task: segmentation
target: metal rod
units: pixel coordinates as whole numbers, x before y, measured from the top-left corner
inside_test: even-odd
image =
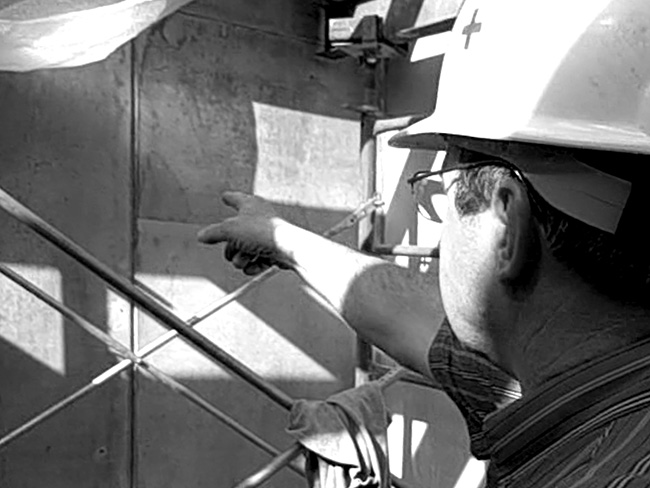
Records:
[[[53,405],[10,432],[0,439],[0,449],[27,433],[35,427],[101,386],[127,369],[133,364],[130,359],[124,359],[92,379],[89,383]],[[259,275],[217,302],[207,307],[205,312],[195,315],[189,322],[189,326],[194,326],[229,303],[241,296],[255,285],[269,278],[278,271],[277,268],[271,268]],[[178,333],[172,329],[135,352],[136,356],[143,359],[157,351],[162,347],[178,337]]]
[[[153,377],[174,391],[192,402],[259,447],[272,455],[277,455],[279,451],[259,437],[225,414],[195,392],[153,366],[143,361],[141,357],[132,352],[125,346],[95,325],[88,321],[68,307],[60,303],[53,297],[3,264],[0,264],[0,273],[60,313],[71,322],[77,325],[109,347],[113,353],[127,358],[127,362],[139,365]],[[4,445],[37,425],[53,414],[80,398],[99,385],[93,382],[49,409],[0,440],[0,446]],[[300,470],[292,467],[298,474],[302,474]],[[104,373],[105,381],[109,378]],[[120,371],[125,368],[116,368]]]
[[[302,451],[302,447],[296,443],[290,450],[278,455],[278,451],[272,446],[262,439],[222,412],[198,394],[181,383],[144,361],[125,346],[66,306],[62,304],[27,280],[4,265],[0,264],[0,273],[8,278],[59,312],[65,317],[88,332],[111,348],[114,353],[127,357],[129,362],[139,365],[143,370],[163,384],[209,413],[226,425],[268,453],[278,456],[269,465],[245,481],[253,486],[258,486],[282,468],[287,465],[298,474],[303,475],[303,471],[291,463]],[[0,446],[5,445],[22,433],[24,433],[55,413],[91,391],[97,384],[93,382],[66,399],[12,432],[0,440]],[[406,373],[401,367],[389,372],[378,380],[384,389],[402,377]],[[109,378],[104,374],[104,382]]]
[[[65,318],[75,323],[88,333],[108,346],[110,350],[122,358],[127,358],[133,362],[138,362],[139,358],[125,346],[69,308],[59,302],[53,297],[42,290],[19,274],[15,272],[5,265],[0,263],[0,273],[58,312]]]
[[[372,132],[373,125],[376,118],[372,115],[363,112],[360,117],[360,135],[359,164],[364,177],[367,195],[377,194],[376,169],[376,150],[377,141]],[[374,360],[374,348],[372,344],[357,334],[355,338],[355,376],[354,385],[358,386],[368,381],[370,368]],[[364,89],[369,97],[375,98],[381,92],[380,88],[383,78],[380,74],[384,69],[384,63],[379,63],[366,67],[366,74],[364,82]],[[357,247],[362,251],[368,251],[377,239],[377,230],[374,217],[366,220],[358,226],[357,241]],[[371,99],[370,103],[376,101]]]
[[[427,247],[407,245],[393,245],[379,244],[371,247],[371,252],[382,255],[393,255],[418,257],[427,258],[427,257],[434,258],[439,258],[439,247]]]
[[[278,450],[270,444],[224,413],[191,389],[161,371],[149,363],[140,363],[138,366],[154,378],[165,385],[178,394],[184,397],[210,414],[254,444],[271,455],[275,456],[279,454]],[[304,475],[304,471],[293,465],[289,464],[289,467],[299,475]]]
[[[276,473],[300,455],[303,451],[303,448],[300,444],[296,443],[295,444],[275,458],[268,464],[260,470],[255,473],[236,485],[235,488],[255,488],[260,486],[273,476]]]
[[[41,423],[101,386],[130,367],[132,363],[130,359],[124,359],[94,378],[86,385],[65,398],[54,404],[19,427],[10,432],[0,439],[0,449],[28,432]],[[252,279],[232,292],[206,307],[189,319],[188,326],[194,326],[221,309],[278,272],[278,268],[270,268],[265,272]],[[331,237],[356,224],[358,220],[368,215],[372,208],[382,204],[380,198],[376,195],[371,199],[364,202],[348,216],[323,234],[327,237]],[[142,360],[180,335],[174,330],[170,330],[155,340],[136,351],[135,355]]]
[[[61,401],[53,405],[12,431],[8,433],[0,439],[0,449],[4,447],[10,443],[28,432],[52,416],[83,397],[92,391],[97,387],[94,383],[90,383],[67,397]]]
[[[256,387],[285,408],[290,408],[294,400],[237,361],[190,327],[236,298],[223,302],[218,308],[196,317],[192,325],[187,324],[160,305],[150,296],[119,275],[14,199],[0,188],[0,206],[11,215],[28,226],[102,278],[119,292],[132,300],[153,317],[172,329],[176,334],[149,347],[150,353],[178,335],[213,359],[220,363]],[[226,415],[193,391],[145,362],[138,356],[106,333],[5,266],[0,264],[0,272],[58,311],[64,316],[104,343],[115,353],[126,358],[84,387],[42,413],[0,440],[1,447],[93,390],[126,368],[130,362],[141,366],[151,375],[177,393],[187,398],[266,451],[272,453],[278,452],[273,447]],[[296,444],[281,454],[264,470],[250,478],[255,486],[269,478],[276,472],[288,465],[302,452],[302,446]],[[250,282],[240,290],[239,296],[254,286]],[[301,473],[294,465],[289,467]],[[261,277],[256,283],[265,280]]]
[[[237,300],[253,289],[279,272],[279,268],[272,267],[248,281],[234,291],[210,304],[203,308],[192,317],[187,320],[187,324],[192,327],[216,313],[230,303]],[[376,207],[383,204],[379,196],[375,195],[370,199],[363,203],[350,214],[332,227],[323,233],[323,237],[332,237],[338,234],[344,230],[354,225],[362,218],[367,216],[372,208]],[[179,336],[175,330],[171,330],[156,339],[138,351],[138,355],[145,357]]]
[[[50,225],[3,190],[0,188],[0,207],[12,216],[29,227],[100,277],[122,295],[131,300],[151,316],[167,327],[176,331],[184,340],[258,389],[285,409],[290,409],[293,401],[288,395],[218,347],[203,335],[190,327],[178,317],[160,305],[151,297],[97,259],[62,233]]]
[[[290,409],[293,401],[291,397],[221,349],[204,336],[189,326],[174,314],[158,304],[156,300],[119,275],[55,228],[46,222],[3,190],[0,188],[0,207],[12,216],[26,225],[70,256],[81,263],[104,280],[118,292],[131,300],[151,316],[167,327],[172,329],[186,341],[214,360],[264,393],[285,409]],[[367,212],[368,208],[377,204],[376,197],[368,204],[366,209],[357,209],[360,213]]]
[[[269,463],[249,477],[237,484],[234,488],[258,488],[284,467],[291,464],[304,450],[303,446],[295,442],[293,446],[276,457]],[[391,484],[396,488],[411,488],[408,484],[394,475],[390,473]]]

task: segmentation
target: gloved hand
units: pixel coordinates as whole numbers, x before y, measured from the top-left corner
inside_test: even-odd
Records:
[[[227,243],[224,253],[227,260],[248,275],[256,275],[275,265],[285,269],[291,268],[292,262],[289,250],[281,248],[278,242],[278,232],[281,227],[288,228],[293,227],[277,215],[271,204],[262,198],[240,192],[224,192],[222,199],[225,204],[237,210],[238,214],[219,223],[208,226],[201,230],[198,235],[198,241],[207,244]]]

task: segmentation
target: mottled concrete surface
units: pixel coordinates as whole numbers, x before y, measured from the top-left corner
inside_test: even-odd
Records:
[[[0,73],[0,185],[125,277],[132,276],[143,282],[184,319],[246,282],[223,259],[222,250],[199,246],[194,239],[198,228],[233,214],[219,202],[225,189],[251,191],[273,200],[282,216],[320,233],[335,224],[364,199],[366,169],[359,164],[359,115],[342,107],[364,100],[359,65],[352,59],[332,61],[317,57],[319,11],[311,1],[205,1],[191,4],[100,63],[81,68],[23,74]],[[267,462],[270,457],[167,388],[140,374],[123,375],[0,451],[0,487],[228,487]],[[354,335],[290,273],[284,272],[201,324],[199,331],[294,398],[321,398],[354,384]],[[0,433],[5,433],[83,385],[116,361],[104,347],[2,278],[0,316]],[[135,311],[81,267],[1,212],[0,258],[124,343],[140,347],[166,331],[143,313]],[[392,435],[401,454],[394,462],[400,474],[416,485],[452,488],[466,460],[466,439],[458,414],[440,393],[399,385],[387,395],[397,420]],[[152,362],[280,449],[287,447],[286,412],[183,342],[177,341],[150,357]],[[403,223],[389,227],[389,238],[398,240],[408,234],[413,218],[404,219],[403,191],[391,205],[391,215]],[[409,77],[396,72],[405,91],[392,102],[397,113],[417,104]],[[274,487],[300,487],[305,483],[291,472],[282,472],[267,485]],[[420,154],[407,161],[403,171],[428,164]],[[354,246],[357,238],[354,228],[337,239]],[[412,6],[404,9],[414,19]]]
[[[116,270],[128,275],[131,266],[130,197],[130,60],[126,48],[104,63],[78,70],[40,72],[27,75],[0,74],[0,186]],[[63,322],[59,316],[3,279],[0,312],[0,424],[3,434],[88,382],[115,361],[102,345],[85,333]],[[127,486],[129,474],[129,433],[128,382],[117,379],[0,452],[0,485],[8,487],[48,486],[55,487],[88,486]],[[0,258],[63,302],[121,340],[128,341],[130,334],[129,309],[111,297],[101,282],[30,231],[0,212],[2,234]]]

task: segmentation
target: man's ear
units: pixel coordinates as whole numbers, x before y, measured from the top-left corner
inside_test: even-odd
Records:
[[[527,191],[522,184],[513,179],[503,179],[496,184],[491,198],[491,210],[500,224],[495,246],[497,269],[499,279],[517,294],[526,293],[534,283],[539,263],[540,253],[540,240],[537,226],[534,221]]]

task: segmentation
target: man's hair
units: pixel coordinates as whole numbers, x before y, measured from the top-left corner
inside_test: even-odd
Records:
[[[642,225],[644,221],[638,219],[644,209],[642,204],[634,201],[641,194],[632,192],[619,227],[625,230],[614,235],[600,230],[575,219],[556,209],[547,202],[528,183],[527,189],[533,215],[540,228],[541,236],[556,259],[600,291],[616,299],[650,305],[650,248],[641,228],[635,232],[636,226]],[[472,215],[486,209],[496,185],[504,179],[519,180],[510,168],[496,165],[476,167],[459,172],[455,196],[455,206],[460,215]],[[592,166],[602,166],[603,153],[596,154],[592,151],[577,150],[572,152],[573,157]],[[617,164],[622,165],[620,159],[626,157],[629,171],[648,165],[649,161],[638,162],[639,156],[625,155],[615,155]],[[476,159],[490,159],[484,155],[479,156],[474,152]],[[632,174],[620,175],[631,181]]]

